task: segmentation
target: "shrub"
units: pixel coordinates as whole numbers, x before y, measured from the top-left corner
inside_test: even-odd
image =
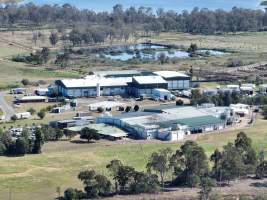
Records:
[[[40,119],[44,119],[44,118],[46,114],[44,110],[42,110],[37,113],[37,114]]]
[[[127,106],[125,110],[125,112],[130,112],[132,108],[130,107],[132,106]]]
[[[18,116],[15,115],[11,116],[11,120],[15,122],[15,121],[19,119],[16,117]]]
[[[267,106],[265,106],[262,111],[262,116],[263,114],[264,119],[267,119]]]
[[[26,111],[32,114],[30,115],[34,115],[36,112],[36,110],[34,108],[30,108]]]
[[[97,110],[99,113],[103,113],[104,112],[104,108],[100,107],[98,107]]]
[[[184,105],[184,104],[183,100],[179,99],[176,101],[176,106],[180,106]]]
[[[135,105],[134,108],[135,113],[136,112],[139,111],[140,108],[139,105]]]
[[[0,143],[0,156],[3,156],[5,154],[6,150],[7,150],[5,145],[1,142]]]
[[[30,85],[30,81],[27,79],[22,79],[21,83],[25,86]]]

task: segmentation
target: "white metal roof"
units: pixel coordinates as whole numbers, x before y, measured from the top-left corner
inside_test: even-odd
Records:
[[[243,84],[242,83],[241,87],[251,87],[255,88],[257,86],[255,84],[247,83]]]
[[[170,93],[170,91],[165,89],[160,88],[156,88],[152,90],[164,93]]]
[[[82,79],[68,79],[62,80],[62,83],[68,88],[75,88],[96,87],[98,83],[99,84],[103,87],[108,86],[127,86],[127,83],[132,82],[132,78],[130,77],[111,78],[107,78],[99,76],[91,75],[93,76],[87,76],[86,78]]]
[[[239,85],[227,85],[227,88],[239,88]]]
[[[136,82],[140,84],[157,84],[168,83],[160,76],[136,76],[134,77],[133,77]]]
[[[89,105],[89,107],[94,108],[102,107],[105,108],[111,108],[120,106],[124,106],[125,104],[126,103],[111,101],[104,101],[95,103]]]
[[[244,86],[240,87],[240,90],[245,91],[253,91],[254,88],[252,87],[247,86]]]
[[[37,89],[36,90],[36,91],[43,92],[48,92],[49,91],[48,88],[39,88]]]
[[[96,75],[103,76],[108,76],[123,75],[130,75],[134,74],[136,75],[142,73],[136,70],[122,70],[120,71],[98,71],[92,72]]]
[[[40,96],[39,96],[25,96],[20,99],[22,100],[43,100],[47,98]]]
[[[262,84],[258,86],[261,88],[267,88],[267,84]]]
[[[181,72],[173,71],[155,71],[157,72],[152,72],[155,74],[160,76],[164,78],[168,78],[181,77],[189,77],[189,76]]]

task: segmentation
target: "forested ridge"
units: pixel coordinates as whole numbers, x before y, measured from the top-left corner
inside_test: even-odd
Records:
[[[62,6],[56,5],[46,5],[38,6],[30,3],[21,5],[14,4],[4,5],[0,8],[0,23],[2,28],[12,28],[21,26],[32,27],[49,25],[49,27],[64,28],[87,27],[96,26],[111,32],[115,31],[119,28],[120,30],[124,29],[131,33],[142,31],[147,34],[156,34],[165,31],[174,31],[190,33],[195,33],[210,34],[228,32],[255,31],[264,30],[267,24],[267,13],[262,10],[254,10],[234,7],[231,11],[225,11],[221,9],[214,10],[194,8],[191,12],[185,11],[179,13],[172,11],[166,11],[162,9],[155,11],[150,8],[142,7],[138,8],[132,7],[124,9],[121,5],[115,5],[112,12],[98,12],[88,9],[79,9],[66,3]]]

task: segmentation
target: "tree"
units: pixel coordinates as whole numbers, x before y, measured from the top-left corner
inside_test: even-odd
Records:
[[[56,64],[58,64],[62,67],[67,67],[70,59],[70,54],[69,50],[67,50],[65,49],[63,53],[59,53],[56,58],[55,63]]]
[[[1,141],[0,144],[0,156],[2,156],[6,154],[7,149],[5,145],[5,143],[4,145]]]
[[[260,163],[262,163],[265,159],[264,151],[262,149],[259,153],[258,158]]]
[[[150,171],[155,171],[155,172],[160,174],[161,184],[162,188],[164,188],[165,177],[166,173],[170,170],[170,158],[172,153],[171,149],[167,148],[168,149],[164,149],[159,152],[157,152],[153,153],[149,159],[148,163],[147,164],[147,169],[150,174],[152,172]]]
[[[266,118],[267,120],[267,106],[264,106],[262,110],[262,114],[265,120]]]
[[[208,160],[204,150],[202,147],[198,146],[198,144],[192,141],[186,141],[176,153],[172,156],[172,160],[171,165],[174,167],[176,178],[173,182],[175,184],[179,184],[191,186],[191,187],[196,186],[200,183],[200,178],[209,172],[208,164]]]
[[[239,132],[235,141],[235,147],[240,150],[241,153],[245,152],[247,149],[251,148],[251,143],[252,143],[251,139],[247,137],[247,136],[244,132],[240,132],[240,134]]]
[[[222,158],[222,154],[221,153],[217,148],[212,155],[211,154],[210,161],[212,161],[214,164],[213,169],[213,173],[215,177],[220,177],[220,173],[219,169],[220,165],[220,162]]]
[[[104,111],[105,110],[101,107],[98,107],[97,110],[99,113],[103,113]]]
[[[131,183],[133,179],[133,176],[135,172],[134,168],[129,166],[120,166],[118,170],[118,172],[116,176],[116,181],[117,179],[120,190],[120,193],[125,194],[126,194],[128,190],[129,192],[129,188]]]
[[[267,177],[267,161],[265,161],[261,162],[257,167],[256,172],[256,177],[260,179],[265,178],[263,177]]]
[[[99,132],[97,130],[88,128],[86,128],[88,127],[84,128],[81,130],[80,137],[81,139],[85,139],[89,142],[88,143],[92,140],[99,140],[100,138]]]
[[[27,152],[28,150],[28,146],[27,141],[23,138],[18,138],[16,141],[15,146],[16,151],[15,149],[15,151],[16,155],[20,156],[24,156]]]
[[[55,46],[58,42],[59,38],[57,33],[55,32],[51,32],[49,39],[51,44],[51,45],[55,47]]]
[[[41,148],[44,143],[44,137],[42,132],[41,129],[37,128],[34,133],[35,137],[35,140],[34,141],[32,153],[36,154],[40,154],[41,152]]]
[[[41,120],[44,119],[44,118],[46,114],[44,110],[42,110],[38,112],[37,115]]]
[[[202,100],[202,95],[199,89],[195,89],[191,91],[191,104],[193,105],[197,105],[200,101],[201,98]]]
[[[63,130],[59,129],[56,129],[55,132],[55,140],[57,141],[61,139],[64,135],[64,134]]]
[[[25,86],[30,85],[30,83],[29,79],[22,79],[21,83]]]
[[[46,47],[42,48],[42,49],[40,53],[40,57],[42,61],[40,62],[43,63],[47,63],[49,59],[50,55],[50,49]]]
[[[197,45],[192,43],[188,49],[188,52],[192,54],[195,54],[198,49],[198,46]]]
[[[201,198],[199,199],[204,200],[209,200],[210,194],[212,190],[212,187],[216,185],[215,184],[214,182],[210,177],[206,176],[204,177],[202,177],[200,183],[201,189],[200,193],[201,197],[200,195]]]
[[[70,140],[77,135],[76,133],[71,131],[65,130],[63,132],[65,136],[66,137]]]
[[[133,175],[133,180],[130,184],[129,189],[129,193],[131,194],[150,193],[154,193],[158,191],[160,187],[160,183],[159,183],[157,175],[152,174],[148,174],[141,172],[135,172]]]
[[[134,111],[137,112],[139,111],[140,107],[137,105],[134,106]]]
[[[26,111],[32,114],[30,115],[34,115],[36,112],[36,110],[35,109],[31,107],[32,108],[30,108]]]
[[[176,106],[183,106],[184,104],[183,100],[179,99],[176,101]]]
[[[242,156],[241,156],[239,151],[238,150],[232,143],[228,143],[227,145],[223,147],[223,150],[220,165],[218,169],[219,173],[220,171],[220,176],[215,177],[218,181],[222,180],[223,181],[229,181],[240,177],[244,172],[243,173],[244,167],[244,165],[242,160]]]
[[[17,116],[16,115],[12,115],[14,116],[11,116],[11,120],[14,122],[18,120]]]
[[[246,168],[246,173],[254,173],[256,166],[258,162],[257,154],[253,147],[252,146],[252,141],[244,132],[240,132],[237,136],[236,140],[235,141],[235,146],[238,150],[240,153],[240,154],[242,157],[243,162]]]
[[[68,189],[64,191],[64,200],[74,200],[78,199],[77,196],[77,190],[72,188],[68,188]]]
[[[117,194],[118,192],[118,181],[117,177],[120,167],[123,166],[120,160],[112,160],[106,167],[110,172],[113,177],[115,184],[115,190]]]
[[[91,171],[86,170],[79,173],[78,178],[82,181],[85,186],[84,190],[85,190],[87,198],[94,198],[103,197],[109,195],[111,191],[111,184],[110,182],[105,176],[101,175],[97,175],[94,170],[89,170]]]
[[[125,110],[125,112],[130,112],[132,108],[130,107],[132,106],[127,106]]]

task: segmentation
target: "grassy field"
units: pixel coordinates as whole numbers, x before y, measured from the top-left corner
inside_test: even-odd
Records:
[[[122,160],[124,164],[130,165],[135,167],[139,170],[145,170],[145,164],[151,153],[165,147],[171,147],[174,151],[182,144],[178,143],[166,143],[141,141],[129,142],[106,142],[102,141],[94,144],[76,144],[65,141],[45,144],[42,155],[32,155],[16,158],[0,157],[0,199],[8,199],[9,194],[12,193],[12,199],[18,200],[31,199],[47,200],[56,197],[56,187],[60,186],[62,191],[67,187],[82,187],[76,177],[79,172],[84,169],[95,169],[102,174],[107,174],[105,166],[111,159],[118,159]],[[216,148],[220,148],[228,142],[233,141],[239,131],[237,131],[211,135],[201,135],[197,138],[197,142],[204,147],[209,156]],[[253,140],[253,144],[257,150],[265,150],[265,155],[267,152],[267,139],[266,122],[259,118],[256,123],[251,128],[244,130]]]

